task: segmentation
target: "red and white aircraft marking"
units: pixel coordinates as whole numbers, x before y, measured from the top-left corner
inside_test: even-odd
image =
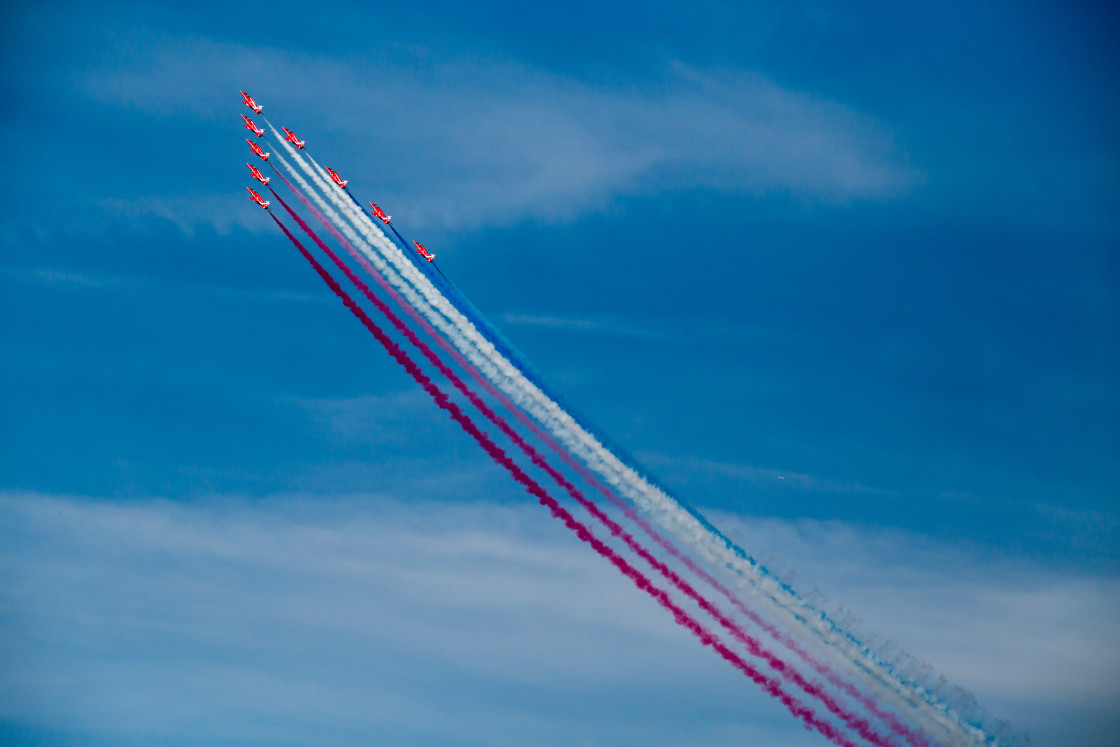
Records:
[[[338,173],[332,169],[328,167],[324,167],[330,176],[333,181],[341,188],[345,189],[348,183],[348,180],[342,180]]]
[[[431,262],[435,259],[435,255],[427,251],[424,246],[417,241],[413,240],[414,245],[416,246],[419,254],[425,259],[429,262]]]
[[[252,188],[246,187],[250,194],[252,200],[262,207],[262,208],[267,209],[271,201],[266,201],[255,191]]]
[[[388,224],[391,222],[392,218],[391,216],[387,216],[378,206],[371,202],[370,201],[370,205],[373,211],[373,215],[383,221],[383,223]]]
[[[256,136],[260,137],[264,135],[264,130],[256,126],[254,122],[245,115],[241,115],[245,122],[245,128],[250,129]]]
[[[285,140],[289,141],[295,145],[297,149],[304,149],[305,141],[298,140],[295,134],[291,131],[286,128],[282,128],[286,134]]]
[[[268,182],[270,181],[271,177],[264,177],[262,173],[255,167],[250,164],[246,163],[246,164],[250,170],[252,176],[256,179],[263,185],[267,186]]]
[[[240,92],[244,98],[243,103],[247,106],[249,106],[254,113],[260,114],[264,110],[262,106],[256,104],[252,97],[243,91]]]
[[[267,161],[271,153],[264,152],[258,145],[250,140],[246,139],[246,141],[249,145],[253,152],[259,156],[264,160]]]

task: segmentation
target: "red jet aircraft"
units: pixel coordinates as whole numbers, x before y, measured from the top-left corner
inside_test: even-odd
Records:
[[[271,154],[265,152],[255,143],[250,140],[246,139],[246,141],[249,145],[253,152],[259,156],[264,160],[267,161],[270,155]]]
[[[373,215],[378,218],[382,220],[385,224],[389,224],[393,218],[391,216],[387,216],[378,206],[370,202],[371,207],[373,211]]]
[[[292,142],[296,147],[298,149],[304,149],[305,141],[298,140],[295,134],[291,131],[286,128],[282,128],[286,134],[285,140]]]
[[[342,180],[338,174],[332,169],[328,167],[324,167],[330,176],[333,181],[341,188],[345,189],[347,184],[348,184],[348,180]]]
[[[262,173],[255,167],[250,164],[246,163],[251,172],[251,175],[256,179],[263,185],[267,186],[268,182],[270,181],[271,177],[264,177]]]
[[[252,97],[243,91],[241,91],[242,96],[243,94],[244,99],[243,103],[251,108],[255,113],[259,114],[263,111],[263,107],[256,104]]]
[[[435,259],[435,255],[428,252],[423,245],[418,242],[414,240],[413,242],[417,249],[419,254],[425,259],[429,262],[431,262]]]
[[[269,201],[265,201],[261,196],[251,188],[248,187],[246,188],[249,192],[252,200],[261,206],[262,208],[267,209],[270,203]]]
[[[260,137],[264,135],[264,130],[256,126],[246,115],[241,115],[245,122],[244,126],[252,131],[256,136]]]

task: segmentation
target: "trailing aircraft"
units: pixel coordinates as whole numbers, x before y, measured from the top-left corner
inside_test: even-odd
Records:
[[[252,188],[246,187],[250,194],[252,200],[261,206],[262,208],[267,209],[271,201],[266,201],[255,191]]]
[[[256,179],[263,185],[267,186],[268,182],[270,181],[271,177],[266,177],[255,167],[250,164],[246,163],[246,164],[250,170],[252,176]]]

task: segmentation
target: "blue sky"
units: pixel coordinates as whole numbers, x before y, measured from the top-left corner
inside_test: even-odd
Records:
[[[182,732],[182,720],[218,707],[194,688],[252,627],[251,609],[234,621],[213,610],[256,589],[276,604],[311,585],[325,596],[314,615],[293,611],[238,671],[289,688],[243,712],[266,715],[285,702],[296,739],[328,723],[402,741],[422,718],[343,717],[296,692],[364,702],[394,695],[448,719],[436,742],[459,729],[480,744],[518,741],[513,724],[555,743],[633,741],[681,677],[703,691],[658,734],[704,734],[703,742],[800,733],[661,621],[577,551],[413,387],[328,294],[274,227],[244,197],[246,155],[237,89],[253,92],[274,124],[288,126],[439,256],[442,268],[577,409],[687,501],[723,518],[757,549],[855,613],[869,631],[897,640],[1046,744],[1107,739],[1117,690],[1116,640],[1096,623],[1114,614],[1120,555],[1120,215],[1116,12],[1103,4],[977,3],[918,10],[889,4],[595,4],[550,7],[413,4],[408,8],[66,6],[3,11],[4,215],[0,220],[0,478],[8,591],[0,609],[8,647],[1,658],[2,727],[28,741],[139,741]],[[459,541],[421,524],[419,510],[456,516],[491,548],[515,544],[518,553],[466,557],[463,582],[485,588],[486,568],[569,599],[564,572],[592,574],[606,601],[517,614],[527,597],[495,592],[489,614],[523,636],[495,672],[387,623],[359,629],[349,592],[450,625],[440,590],[379,591],[321,565],[294,579],[274,553],[319,528],[350,540],[355,556],[406,578],[411,567],[438,573],[427,544]],[[556,614],[578,617],[563,630],[638,631],[579,650],[643,674],[620,678],[625,718],[591,710],[606,676],[539,653]],[[104,600],[139,589],[159,589],[116,614],[148,647],[143,667],[129,668],[131,642],[108,635],[67,648],[75,629],[102,630]],[[261,555],[222,560],[228,578],[199,594],[193,573],[215,573],[208,537],[233,542],[248,531]],[[388,645],[419,674],[407,685],[352,670],[347,651],[375,657]],[[115,704],[159,684],[195,710],[144,716]],[[287,635],[350,630],[302,660],[275,656]],[[364,545],[360,531],[384,520],[417,540],[392,554]],[[1068,703],[1016,668],[1043,640],[1070,646],[1031,669],[1038,681],[1067,682]],[[63,694],[78,671],[104,672],[105,704]],[[222,739],[271,740],[226,701]],[[520,657],[528,657],[553,685],[519,700]],[[889,604],[920,573],[930,594],[907,601],[926,624]],[[478,642],[488,626],[473,616],[454,629]],[[819,547],[857,556],[845,576]],[[151,537],[167,537],[166,567],[151,562]],[[547,701],[572,709],[562,724],[542,719]],[[76,525],[106,528],[104,537],[68,541]],[[88,566],[94,595],[72,579]],[[537,546],[551,557],[523,568]]]

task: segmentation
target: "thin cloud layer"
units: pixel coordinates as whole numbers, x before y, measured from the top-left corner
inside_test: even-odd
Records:
[[[734,463],[694,458],[675,458],[656,453],[644,452],[640,455],[644,463],[676,472],[684,472],[702,476],[716,475],[733,479],[742,484],[780,484],[784,487],[800,490],[828,493],[850,494],[855,493],[897,497],[898,492],[857,483],[847,483],[814,475]]]
[[[717,518],[731,536],[766,556],[778,557],[798,571],[797,586],[822,590],[847,606],[840,612],[857,631],[861,620],[874,621],[874,627],[902,649],[911,652],[1033,736],[1039,744],[1109,744],[1119,724],[1111,705],[1120,693],[1120,635],[1112,621],[1120,612],[1120,578],[1073,575],[1028,561],[985,557],[980,549],[964,544],[954,546],[899,531],[859,528],[839,522],[759,520],[723,514]],[[827,608],[821,591],[814,593]]]
[[[233,229],[258,234],[265,232],[269,227],[260,220],[249,203],[239,200],[234,201],[229,193],[183,197],[148,197],[132,199],[108,198],[101,200],[98,205],[102,215],[109,219],[116,219],[118,226],[120,221],[135,221],[139,219],[162,219],[173,224],[186,235],[191,236],[201,226],[210,226],[220,235],[230,235]]]
[[[281,739],[310,743],[376,738],[381,743],[569,744],[574,742],[719,744],[734,736],[771,744],[817,743],[713,657],[697,656],[694,643],[606,566],[556,530],[542,511],[530,506],[419,504],[380,499],[275,497],[255,502],[217,497],[199,504],[129,503],[10,493],[0,498],[0,620],[4,641],[0,709],[3,721],[33,730],[64,724],[97,744],[133,738],[253,743]],[[1031,563],[993,561],[968,550],[897,533],[870,532],[839,523],[760,521],[727,515],[718,519],[761,549],[776,548],[811,581],[819,581],[897,636],[897,640],[1034,732],[1040,743],[1108,744],[1111,706],[1117,693],[1116,580],[1089,577],[1057,579]],[[635,701],[662,702],[657,718]]]
[[[893,199],[921,182],[923,176],[911,168],[888,128],[842,104],[781,87],[750,71],[713,72],[669,64],[659,87],[630,88],[588,84],[508,61],[469,59],[431,60],[412,49],[395,49],[378,59],[330,59],[207,41],[175,42],[128,50],[109,67],[90,73],[80,85],[96,101],[135,108],[159,117],[229,118],[229,96],[246,87],[263,103],[275,126],[290,125],[315,148],[330,137],[341,153],[364,153],[345,165],[350,179],[373,180],[384,199],[409,206],[412,221],[459,226],[507,223],[527,218],[563,220],[608,206],[618,196],[697,188],[750,193],[782,192],[810,202]]]

